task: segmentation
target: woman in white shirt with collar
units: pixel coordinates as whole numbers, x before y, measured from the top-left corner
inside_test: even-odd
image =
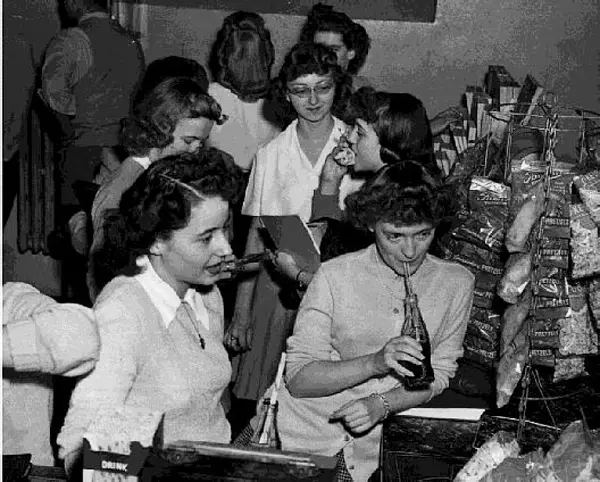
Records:
[[[296,117],[282,133],[258,151],[252,169],[241,213],[254,218],[248,237],[246,253],[254,253],[264,249],[256,228],[256,219],[262,215],[298,215],[305,223],[310,219],[314,191],[318,187],[320,174],[326,159],[348,127],[333,115],[336,109],[341,109],[350,92],[349,78],[339,66],[334,52],[324,46],[312,43],[301,43],[293,47],[286,57],[278,77],[275,81],[275,89]],[[234,393],[239,399],[254,400],[273,382],[280,355],[285,346],[285,340],[291,331],[295,314],[293,303],[283,303],[281,279],[266,266],[256,276],[241,282],[238,290],[233,320],[225,339],[226,344],[235,351],[245,352],[234,359]],[[358,188],[359,183],[346,176],[340,187],[340,204],[348,193]]]
[[[183,439],[229,443],[232,434],[221,401],[231,377],[231,366],[223,342],[223,302],[215,282],[222,278],[221,265],[232,258],[228,227],[231,205],[240,198],[242,183],[241,173],[229,155],[215,148],[194,155],[172,156],[152,164],[123,196],[117,213],[110,217],[104,245],[97,257],[116,277],[104,286],[94,306],[101,342],[99,359],[94,371],[78,383],[74,391],[65,423],[58,438],[59,456],[65,460],[68,470],[78,460],[86,427],[103,411],[117,408],[123,405],[164,412],[164,441],[168,442]]]

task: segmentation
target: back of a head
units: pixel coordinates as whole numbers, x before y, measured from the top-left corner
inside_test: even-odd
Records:
[[[269,31],[265,26],[264,19],[258,14],[249,12],[239,11],[226,17],[213,47],[212,59],[215,80],[219,83],[233,92],[244,101],[253,101],[266,97],[270,89],[271,69],[275,58],[274,49]]]
[[[165,79],[153,88],[148,93],[135,107],[134,111],[130,117],[124,121],[122,131],[122,145],[131,155],[147,155],[150,148],[164,148],[174,140],[172,135],[179,121],[186,118],[196,118],[203,117],[219,123],[223,122],[220,106],[210,95],[206,94],[201,85],[196,81],[186,77],[175,77]]]
[[[135,97],[134,106],[140,102],[153,89],[163,81],[169,78],[180,77],[185,77],[196,81],[202,88],[205,93],[208,89],[208,77],[204,68],[196,60],[178,56],[169,56],[153,60],[147,67]]]
[[[364,27],[352,20],[349,16],[342,12],[335,11],[332,6],[319,3],[312,8],[302,29],[300,36],[300,42],[313,42],[316,33],[321,32],[330,32],[340,34],[345,46],[350,50],[354,50],[355,56],[350,62],[348,66],[349,73],[356,74],[364,64],[370,48],[371,42],[369,37]]]
[[[372,228],[377,222],[385,222],[397,225],[413,225],[423,223],[431,223],[435,226],[455,214],[456,206],[451,188],[443,184],[441,178],[417,161],[407,160],[385,166],[372,178],[365,183],[359,191],[350,195],[346,200],[347,211],[350,218],[355,225],[362,229]]]

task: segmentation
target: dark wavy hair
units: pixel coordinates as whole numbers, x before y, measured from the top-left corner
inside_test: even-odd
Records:
[[[153,88],[134,108],[132,115],[123,121],[121,136],[121,144],[129,154],[140,156],[147,155],[151,148],[164,148],[173,142],[173,133],[178,122],[182,119],[203,117],[214,121],[219,124],[223,122],[220,105],[213,98],[207,94],[199,83],[189,78],[183,77],[176,77],[166,79]]]
[[[184,154],[166,157],[152,164],[123,195],[118,208],[107,213],[104,228],[104,242],[101,249],[93,257],[95,276],[100,289],[111,279],[120,274],[131,276],[140,272],[135,260],[140,256],[149,254],[151,246],[157,239],[169,239],[173,232],[183,228],[188,224],[192,208],[203,201],[193,191],[179,183],[184,183],[203,196],[210,197],[220,197],[231,205],[238,203],[242,195],[243,187],[242,172],[230,155],[216,148],[208,148],[196,154]]]
[[[332,110],[333,115],[339,116],[343,114],[346,102],[351,93],[351,77],[343,71],[337,63],[336,54],[328,47],[310,42],[295,44],[285,57],[284,62],[274,83],[275,96],[279,104],[286,107],[284,114],[288,122],[297,116],[290,103],[286,100],[288,84],[305,75],[315,74],[324,76],[331,75],[336,87],[334,102]]]
[[[142,79],[136,93],[134,101],[134,108],[153,89],[164,80],[175,77],[186,77],[195,80],[202,88],[205,93],[208,89],[208,76],[204,68],[195,60],[188,58],[173,55],[154,60],[147,66]]]
[[[238,11],[226,17],[214,43],[211,55],[211,67],[213,71],[215,81],[234,92],[241,100],[251,102],[267,96],[270,90],[271,80],[271,69],[275,59],[274,48],[269,30],[265,26],[264,19],[256,13],[242,11]]]
[[[355,52],[355,57],[348,63],[348,72],[355,75],[361,69],[365,62],[371,45],[371,41],[364,27],[354,21],[344,13],[333,10],[333,6],[317,3],[309,13],[301,32],[300,39],[303,42],[313,42],[317,32],[331,32],[340,34],[346,48]]]
[[[381,145],[380,156],[384,163],[391,164],[404,160],[415,160],[425,165],[431,170],[437,173],[439,169],[435,160],[432,133],[429,120],[423,103],[413,95],[406,93],[392,93],[377,91],[370,87],[363,87],[351,96],[342,117],[347,123],[352,124],[359,118],[365,121],[372,126],[378,137]]]
[[[436,226],[448,220],[456,213],[457,207],[452,187],[443,184],[440,177],[432,173],[424,166],[417,162],[409,160],[384,166],[376,175],[370,179],[356,192],[348,196],[345,201],[348,215],[352,223],[359,229],[364,230],[372,228],[379,222],[390,223],[396,225],[412,225],[428,222]]]

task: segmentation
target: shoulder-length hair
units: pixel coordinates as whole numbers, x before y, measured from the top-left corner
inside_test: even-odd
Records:
[[[385,166],[381,169],[356,192],[348,196],[345,202],[349,218],[356,227],[363,230],[372,229],[379,221],[396,225],[413,225],[427,222],[435,226],[451,218],[457,211],[456,197],[451,186],[443,184],[441,177],[432,172],[422,164],[411,160],[407,160]]]
[[[361,69],[365,62],[370,49],[371,43],[369,36],[365,28],[351,19],[344,13],[333,10],[332,6],[319,3],[312,8],[309,14],[301,32],[300,40],[304,42],[312,42],[317,32],[331,32],[340,34],[343,42],[347,49],[355,51],[355,55],[348,65],[348,72],[355,75]]]
[[[211,62],[214,73],[214,80],[235,93],[241,100],[250,102],[266,97],[270,90],[271,70],[275,58],[274,49],[269,30],[265,26],[264,19],[256,13],[238,11],[226,17],[214,43]]]
[[[208,148],[197,153],[169,156],[155,162],[145,171],[123,195],[118,208],[107,213],[104,228],[104,244],[93,257],[94,269],[97,284],[101,288],[114,277],[121,274],[131,276],[140,272],[136,261],[140,256],[149,254],[151,246],[159,239],[169,239],[174,231],[184,228],[188,224],[192,208],[208,197],[219,197],[232,205],[239,202],[243,189],[243,179],[241,170],[234,162],[230,155],[216,148]]]
[[[302,42],[293,46],[286,56],[274,86],[275,96],[280,104],[287,107],[286,117],[288,121],[296,115],[292,107],[286,99],[288,84],[305,75],[315,74],[325,76],[330,74],[335,84],[335,96],[332,111],[333,115],[341,116],[351,92],[351,77],[341,69],[337,62],[337,58],[334,52],[328,47],[310,42]]]
[[[380,157],[384,163],[391,164],[404,160],[413,160],[421,162],[434,172],[439,172],[434,153],[432,132],[426,110],[421,100],[408,93],[392,93],[377,91],[369,87],[363,87],[353,94],[350,99],[343,117],[346,122],[353,123],[358,118],[362,119],[372,126],[378,137],[381,146]]]
[[[214,121],[219,124],[223,122],[220,105],[209,95],[205,93],[201,85],[189,78],[183,77],[175,77],[164,80],[151,90],[134,108],[132,115],[123,122],[121,134],[123,146],[130,155],[142,156],[147,155],[152,148],[164,148],[173,142],[173,133],[179,121],[186,118],[196,118],[203,117]]]

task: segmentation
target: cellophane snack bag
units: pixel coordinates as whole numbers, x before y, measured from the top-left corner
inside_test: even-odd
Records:
[[[593,326],[588,303],[588,282],[574,282],[569,284],[569,299],[571,310],[570,316],[559,320],[560,331],[558,351],[560,356],[581,355],[598,355],[598,334]]]
[[[555,383],[572,379],[588,375],[588,374],[585,368],[585,356],[574,356],[562,357],[558,356],[555,358],[553,380]]]
[[[504,248],[504,239],[506,231],[506,222],[508,214],[508,204],[510,197],[510,188],[503,184],[494,182],[482,177],[474,176],[471,181],[469,192],[469,213],[465,221],[452,231],[452,235],[458,239],[470,242],[482,248],[501,253]]]
[[[596,330],[600,330],[600,278],[597,277],[590,280],[588,288],[588,303],[591,313],[592,318],[595,323]]]
[[[574,177],[574,183],[577,191],[586,209],[592,218],[596,225],[600,226],[600,170],[595,170],[586,174]]]
[[[519,297],[524,291],[531,281],[533,256],[533,252],[527,252],[523,253],[511,253],[505,267],[504,273],[499,283],[497,291],[498,296],[508,303],[512,304],[516,303]]]
[[[571,217],[570,219],[571,237],[570,242],[572,265],[572,278],[577,279],[592,277],[600,274],[600,239],[597,226],[588,211],[583,204],[572,204],[570,208]]]

